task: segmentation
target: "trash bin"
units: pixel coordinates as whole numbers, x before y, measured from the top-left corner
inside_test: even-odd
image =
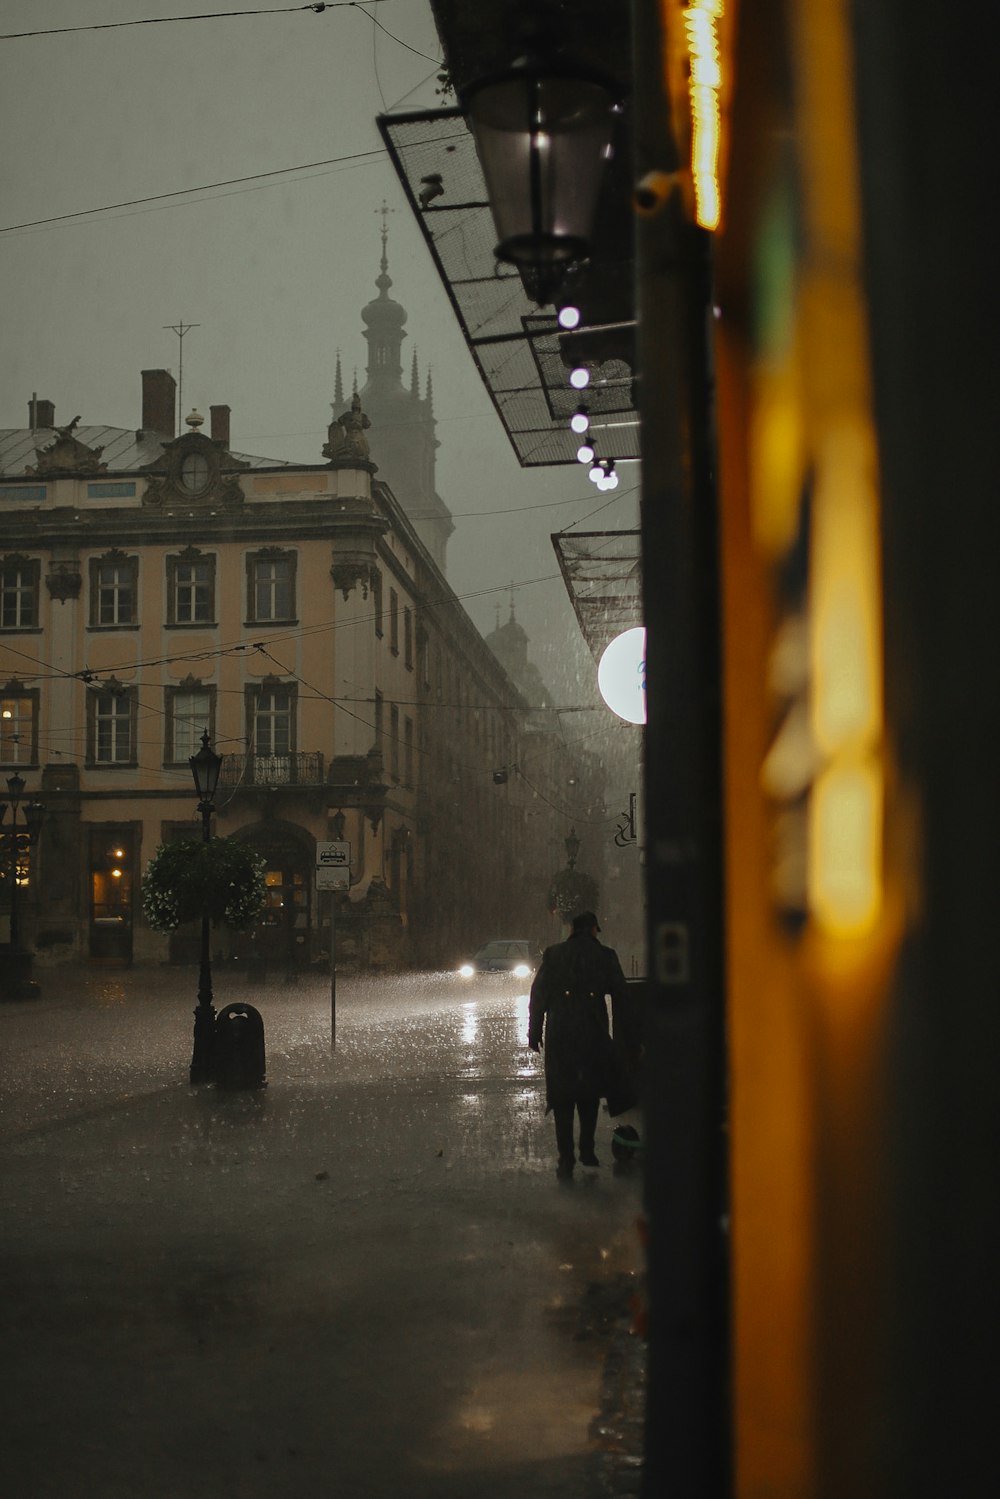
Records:
[[[227,1090],[258,1088],[266,1086],[266,1069],[263,1019],[259,1011],[251,1005],[237,1002],[228,1005],[218,1013],[215,1024],[215,1083],[217,1088]]]

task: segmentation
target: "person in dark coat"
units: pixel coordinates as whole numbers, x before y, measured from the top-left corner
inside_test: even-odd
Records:
[[[626,999],[627,984],[616,952],[598,942],[599,925],[595,913],[587,911],[574,916],[569,938],[546,949],[530,990],[528,1044],[535,1053],[544,1048],[547,1111],[553,1111],[560,1175],[570,1175],[574,1167],[574,1113],[579,1114],[579,1158],[582,1165],[596,1167],[595,1133],[600,1100],[618,1086],[606,998]],[[619,1112],[635,1100],[619,1101],[613,1112]]]

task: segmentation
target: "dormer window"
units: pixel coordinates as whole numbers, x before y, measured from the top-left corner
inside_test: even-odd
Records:
[[[180,480],[183,490],[190,494],[198,494],[208,486],[211,476],[211,471],[207,456],[203,453],[193,452],[185,456],[180,467]]]

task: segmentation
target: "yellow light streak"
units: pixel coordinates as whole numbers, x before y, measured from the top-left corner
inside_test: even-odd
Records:
[[[695,214],[698,224],[707,229],[715,230],[721,221],[721,197],[719,179],[719,163],[721,136],[720,93],[723,85],[718,29],[724,10],[723,0],[695,0],[682,12],[690,62],[689,94],[692,124],[691,167],[695,196]]]

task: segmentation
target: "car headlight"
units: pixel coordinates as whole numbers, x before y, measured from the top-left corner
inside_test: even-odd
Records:
[[[527,977],[530,975],[531,971],[530,967],[526,964],[520,963],[513,970],[514,976],[522,979]]]
[[[459,972],[460,976],[467,979],[473,977],[475,971],[472,965],[468,963],[466,963],[460,966]]]

